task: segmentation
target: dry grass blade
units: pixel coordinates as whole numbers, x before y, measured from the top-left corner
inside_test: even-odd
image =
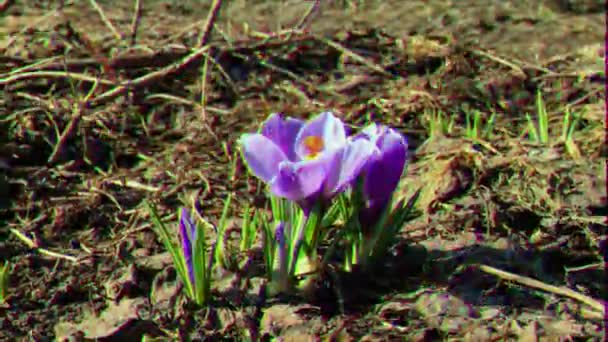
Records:
[[[482,271],[496,276],[505,280],[514,282],[533,288],[571,298],[585,304],[602,313],[604,312],[606,304],[599,300],[590,297],[565,287],[560,287],[548,284],[532,278],[515,274],[482,264],[477,266]]]

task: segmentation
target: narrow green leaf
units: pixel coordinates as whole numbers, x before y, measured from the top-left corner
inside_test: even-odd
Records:
[[[241,232],[239,248],[242,253],[250,249],[251,247],[250,241],[252,232],[252,223],[254,218],[252,217],[251,208],[247,203],[243,211],[243,222],[241,228]]]
[[[228,194],[227,198],[224,203],[224,205],[220,219],[218,223],[216,246],[215,251],[213,255],[217,264],[220,265],[226,269],[230,269],[230,265],[225,253],[227,252],[225,243],[226,239],[226,233],[227,217],[232,198],[232,194]]]
[[[495,111],[494,113],[493,111],[485,126],[485,128],[483,134],[484,139],[485,139],[489,138],[494,126],[496,115]]]
[[[526,114],[526,118],[528,123],[527,128],[529,139],[535,142],[539,142],[539,136],[533,120],[529,114]]]
[[[0,303],[4,303],[7,300],[8,296],[9,278],[12,267],[8,261],[5,261],[3,265],[0,268]]]
[[[210,280],[207,276],[207,266],[206,235],[205,228],[201,227],[198,219],[196,225],[197,232],[195,240],[193,243],[192,260],[194,277],[195,299],[196,304],[201,306],[207,304],[209,299],[206,292],[207,285]]]

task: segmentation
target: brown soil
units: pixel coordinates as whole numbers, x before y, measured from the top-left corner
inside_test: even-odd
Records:
[[[0,259],[11,263],[8,298],[0,307],[0,340],[142,340],[262,340],[303,341],[472,340],[605,340],[606,180],[604,134],[605,83],[603,35],[605,31],[603,2],[586,0],[492,1],[480,6],[478,1],[325,1],[305,20],[301,20],[314,1],[225,1],[210,35],[208,80],[202,83],[203,54],[179,68],[169,69],[196,49],[210,6],[194,1],[143,1],[135,41],[132,36],[134,3],[97,1],[110,26],[90,2],[6,1],[0,12]],[[142,200],[153,201],[166,219],[175,221],[176,209],[193,198],[203,216],[217,223],[227,194],[234,194],[232,229],[237,240],[241,210],[247,202],[261,203],[255,184],[236,155],[235,141],[244,132],[253,131],[271,111],[304,117],[332,109],[351,125],[362,125],[370,118],[397,128],[409,137],[412,157],[398,195],[407,197],[420,187],[419,216],[407,223],[390,257],[372,273],[336,274],[324,277],[311,297],[265,298],[262,262],[239,254],[237,271],[216,271],[213,305],[199,309],[186,302],[168,255],[153,230]],[[537,91],[541,94],[549,114],[550,142],[536,144],[526,133],[526,112],[535,117]],[[465,113],[477,110],[486,118],[495,113],[494,130],[477,142],[465,137]],[[573,135],[574,148],[567,148],[560,136],[566,109],[580,118]],[[452,128],[430,134],[431,112],[441,112],[454,121]],[[301,23],[302,31],[288,31]]]

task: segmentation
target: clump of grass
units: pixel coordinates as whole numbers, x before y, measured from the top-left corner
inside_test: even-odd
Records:
[[[536,121],[528,114],[526,114],[527,125],[526,132],[531,141],[544,145],[549,144],[550,137],[549,124],[549,118],[545,103],[542,98],[540,91],[536,95]],[[578,125],[579,120],[579,116],[572,113],[569,107],[566,107],[562,120],[562,131],[559,139],[564,145],[567,153],[575,159],[580,153],[574,141],[574,133]]]
[[[535,142],[542,144],[548,144],[549,140],[549,120],[547,111],[546,106],[542,98],[540,91],[538,91],[536,97],[536,121],[529,115],[531,114],[526,114],[527,126],[527,132],[529,139]]]
[[[488,138],[492,132],[495,120],[495,113],[492,113],[485,123],[481,122],[483,121],[482,116],[480,111],[477,110],[473,111],[465,111],[465,137],[466,137],[472,140],[484,140]]]
[[[438,136],[447,135],[451,134],[454,128],[455,122],[454,115],[450,116],[442,111],[438,109],[426,109],[423,113],[423,121],[426,129],[430,138]]]
[[[236,253],[232,253],[226,244],[227,222],[227,217],[229,212],[229,208],[232,201],[232,196],[230,193],[224,202],[224,207],[220,219],[218,223],[216,232],[217,236],[216,245],[214,249],[214,263],[228,270],[234,270],[237,266]]]
[[[563,118],[562,123],[562,133],[561,138],[564,144],[567,153],[573,157],[577,157],[580,153],[574,141],[573,134],[577,127],[579,120],[579,115],[574,115],[568,107],[566,107]]]
[[[241,253],[244,253],[250,251],[256,239],[256,228],[259,226],[261,218],[260,212],[256,210],[252,210],[252,206],[247,205],[243,212],[243,222],[241,228],[241,235],[239,249]]]

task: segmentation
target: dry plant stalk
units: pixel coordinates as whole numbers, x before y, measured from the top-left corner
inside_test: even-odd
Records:
[[[554,286],[529,277],[519,275],[505,271],[486,265],[481,264],[481,265],[476,266],[482,271],[496,276],[505,280],[514,282],[533,288],[571,298],[589,306],[600,313],[604,313],[606,305],[603,301],[595,299],[565,287]]]

